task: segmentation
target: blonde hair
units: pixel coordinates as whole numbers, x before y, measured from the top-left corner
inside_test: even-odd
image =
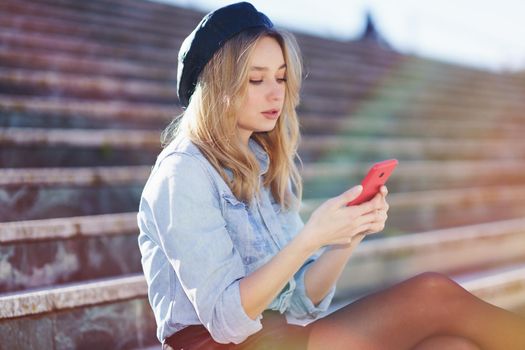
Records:
[[[295,110],[300,100],[299,95],[302,77],[302,61],[299,48],[294,36],[283,30],[258,28],[244,31],[227,41],[214,55],[206,65],[201,73],[187,109],[164,130],[161,139],[163,146],[181,139],[187,137],[198,147],[228,185],[239,200],[248,203],[259,193],[259,163],[253,154],[240,144],[237,132],[236,112],[247,94],[249,65],[250,58],[258,41],[265,36],[275,38],[281,47],[287,68],[285,94],[283,109],[274,129],[267,132],[254,132],[251,137],[255,141],[268,153],[270,162],[268,170],[263,176],[263,186],[269,187],[274,198],[285,209],[298,209],[302,198],[302,180],[294,160],[298,158],[297,150],[300,139],[299,126]],[[225,168],[233,173],[233,181],[226,175]]]

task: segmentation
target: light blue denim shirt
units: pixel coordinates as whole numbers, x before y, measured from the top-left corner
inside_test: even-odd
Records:
[[[160,153],[143,191],[137,217],[140,230],[138,239],[143,269],[148,286],[149,301],[154,313],[157,324],[157,336],[160,341],[189,325],[202,324],[208,329],[214,340],[220,343],[239,343],[262,328],[260,315],[254,320],[248,317],[241,303],[239,284],[240,280],[267,262],[283,248],[300,230],[304,225],[297,211],[283,211],[267,188],[262,188],[262,195],[248,206],[237,199],[217,172],[193,143],[187,139],[177,144],[173,142]],[[316,318],[322,312],[327,310],[335,291],[335,286],[316,307],[307,296],[304,284],[304,274],[309,264],[316,260],[323,251],[319,251],[308,259],[268,307],[294,319]],[[248,144],[259,161],[262,175],[268,170],[269,156],[253,139]]]

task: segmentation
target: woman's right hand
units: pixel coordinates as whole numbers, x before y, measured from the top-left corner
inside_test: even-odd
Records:
[[[306,224],[302,232],[306,235],[309,243],[311,243],[315,250],[327,245],[347,244],[351,242],[354,237],[361,234],[365,234],[379,221],[386,222],[386,212],[388,209],[388,205],[385,200],[383,193],[379,193],[371,200],[358,205],[346,206],[347,203],[358,197],[362,190],[362,186],[356,186],[341,194],[326,201],[315,210]]]

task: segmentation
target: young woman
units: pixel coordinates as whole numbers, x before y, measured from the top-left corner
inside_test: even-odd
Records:
[[[435,273],[426,273],[359,300],[323,318],[318,316],[329,307],[337,281],[352,252],[365,236],[379,232],[384,228],[389,208],[385,186],[370,202],[348,207],[344,205],[360,194],[361,188],[357,186],[322,204],[304,225],[298,213],[302,190],[301,179],[295,164],[299,135],[296,112],[302,75],[300,53],[293,36],[274,27],[269,19],[248,3],[237,3],[208,14],[184,42],[179,53],[178,90],[180,101],[186,108],[182,116],[164,132],[165,147],[159,156],[143,192],[138,217],[143,268],[149,288],[149,298],[158,326],[157,334],[165,349],[324,349],[525,349],[525,322],[516,315],[482,301],[445,276]],[[288,324],[287,318],[314,320],[305,327]]]

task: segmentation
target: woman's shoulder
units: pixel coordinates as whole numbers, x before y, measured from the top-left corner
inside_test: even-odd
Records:
[[[193,178],[198,178],[203,176],[211,178],[210,174],[209,163],[197,146],[188,138],[183,138],[169,143],[159,154],[152,170],[152,175],[158,178],[177,177],[189,179]]]
[[[157,164],[169,158],[197,158],[202,155],[202,154],[198,147],[188,138],[184,137],[173,140],[167,145],[164,148],[159,154],[157,158]],[[189,157],[182,157],[179,155],[185,155]]]

